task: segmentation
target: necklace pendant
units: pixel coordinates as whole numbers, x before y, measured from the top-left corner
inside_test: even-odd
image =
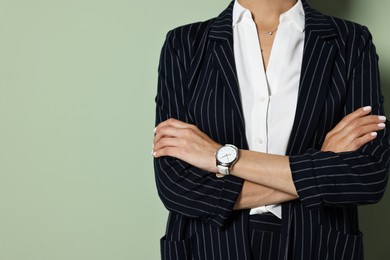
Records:
[[[273,34],[272,30],[271,32],[266,33],[271,36],[273,35]]]

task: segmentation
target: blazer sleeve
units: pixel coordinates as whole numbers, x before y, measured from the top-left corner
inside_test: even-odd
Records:
[[[376,203],[383,197],[388,177],[390,149],[390,131],[389,122],[386,122],[386,127],[383,131],[379,131],[376,138],[356,151],[340,153],[324,152],[314,149],[310,149],[305,154],[290,156],[290,164],[292,175],[300,200],[307,208],[314,209],[329,205],[334,206],[344,206]],[[344,110],[348,113],[359,107],[366,105],[371,105],[373,114],[384,115],[383,100],[380,89],[378,62],[377,54],[368,29],[363,26],[354,55],[353,64],[350,78],[347,83],[349,90],[346,98]]]
[[[232,176],[228,176],[224,178],[217,178],[215,175],[195,167],[183,161],[170,157],[164,157],[162,158],[154,159],[155,178],[159,196],[166,208],[170,211],[192,218],[197,218],[215,225],[220,228],[225,224],[232,212],[236,200],[241,190],[243,180]],[[156,99],[156,125],[170,118],[174,118],[186,122],[191,123],[187,111],[186,104],[189,76],[188,72],[190,65],[191,40],[187,33],[186,35],[182,27],[169,32],[161,52],[158,77],[158,89]]]

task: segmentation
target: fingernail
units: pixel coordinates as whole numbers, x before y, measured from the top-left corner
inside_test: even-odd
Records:
[[[366,106],[362,108],[364,109],[362,110],[366,111],[370,111],[372,109],[371,106]]]
[[[153,149],[151,152],[152,157],[153,156],[154,156],[155,153]]]
[[[158,127],[155,127],[153,131],[154,135],[156,132],[156,128]]]
[[[385,128],[386,125],[384,123],[380,123],[377,125],[381,128]]]
[[[372,131],[371,136],[376,137],[377,136],[377,132],[373,132]]]
[[[155,157],[156,156],[156,152],[154,152],[151,154]]]
[[[384,116],[378,116],[379,120],[382,121],[386,121],[386,117]]]

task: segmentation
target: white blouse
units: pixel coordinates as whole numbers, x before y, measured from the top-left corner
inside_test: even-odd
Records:
[[[233,9],[233,28],[235,61],[242,102],[245,121],[246,135],[250,150],[272,154],[285,155],[293,124],[296,109],[302,62],[304,42],[304,27],[305,23],[302,2],[298,0],[292,8],[280,16],[278,29],[275,33],[275,37],[268,64],[267,71],[265,71],[255,22],[252,18],[251,12],[243,7],[236,0]],[[281,205],[269,205],[250,210],[250,214],[260,214],[270,211],[281,219]],[[267,34],[261,37],[269,37]]]

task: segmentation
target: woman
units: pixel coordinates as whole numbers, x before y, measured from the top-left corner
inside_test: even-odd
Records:
[[[155,168],[157,187],[161,199],[170,212],[166,234],[161,241],[162,259],[363,259],[362,237],[358,226],[357,205],[379,202],[384,193],[389,165],[389,130],[383,112],[383,101],[380,91],[376,51],[366,27],[324,15],[314,10],[305,1],[287,0],[240,0],[232,2],[217,18],[177,28],[168,34],[160,60],[154,145]]]

